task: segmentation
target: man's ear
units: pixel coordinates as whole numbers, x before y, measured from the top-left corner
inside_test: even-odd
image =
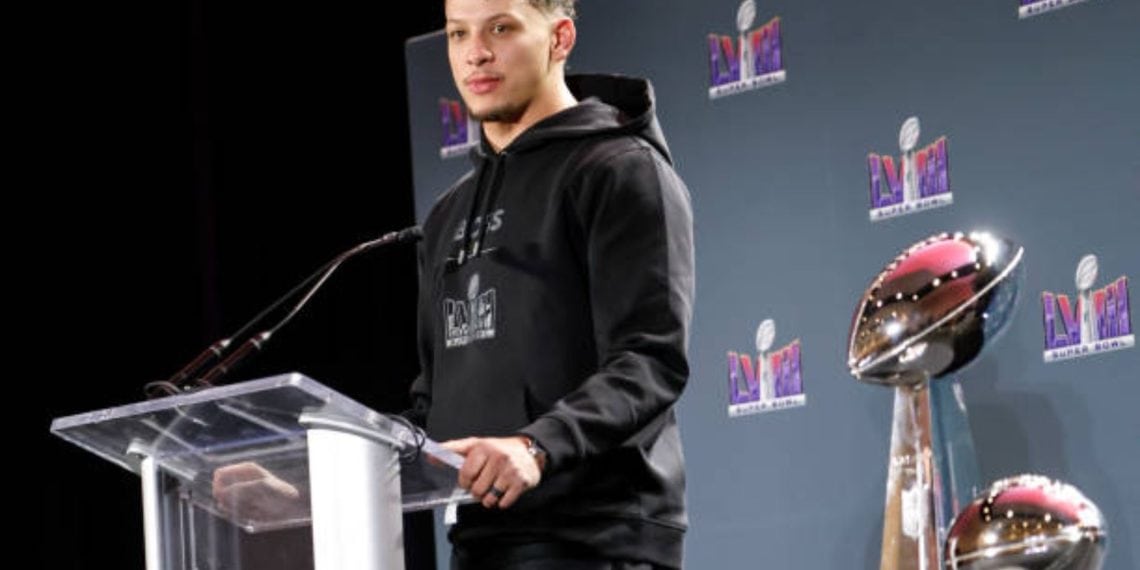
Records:
[[[561,18],[554,24],[553,37],[553,41],[551,47],[551,59],[556,62],[565,61],[569,56],[576,42],[576,28],[573,20],[569,18]]]

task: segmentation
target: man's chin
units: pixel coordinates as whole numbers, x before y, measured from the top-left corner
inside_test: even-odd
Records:
[[[470,114],[474,120],[482,122],[499,122],[506,123],[517,122],[522,115],[523,110],[507,106],[498,108],[494,108],[483,111],[478,111],[472,110]]]

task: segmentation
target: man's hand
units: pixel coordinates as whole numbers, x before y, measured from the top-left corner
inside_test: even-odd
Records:
[[[305,506],[296,487],[284,481],[256,463],[250,461],[221,467],[215,470],[212,483],[212,491],[217,505],[221,511],[228,514],[257,519],[275,519],[288,518],[303,513]]]
[[[541,468],[536,458],[528,452],[528,439],[523,436],[501,438],[481,438],[475,437],[443,442],[442,446],[465,457],[464,463],[459,472],[458,485],[468,491],[487,508],[505,509],[513,505],[521,494],[536,486],[541,478]]]

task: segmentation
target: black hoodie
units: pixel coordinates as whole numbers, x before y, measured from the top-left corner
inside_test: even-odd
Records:
[[[688,378],[687,348],[694,290],[691,207],[688,191],[671,166],[671,158],[655,116],[651,86],[645,80],[608,76],[568,76],[567,83],[581,103],[537,122],[497,154],[485,143],[471,153],[476,166],[438,200],[423,224],[419,321],[422,374],[411,389],[432,438],[442,440],[471,436],[530,435],[549,455],[541,482],[508,510],[463,506],[450,538],[459,546],[548,541],[578,543],[599,556],[641,560],[679,568],[685,526],[683,454],[673,406]]]

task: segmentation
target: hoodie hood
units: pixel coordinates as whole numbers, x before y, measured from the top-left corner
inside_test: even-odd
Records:
[[[470,156],[475,166],[475,196],[470,203],[465,227],[473,228],[489,219],[497,206],[499,190],[508,156],[517,156],[546,147],[549,143],[591,137],[601,138],[631,136],[645,141],[660,154],[666,163],[672,166],[672,158],[656,116],[653,89],[648,80],[618,75],[571,75],[566,77],[567,86],[578,101],[578,104],[540,120],[518,136],[500,152],[495,152],[484,134],[481,144],[472,149]],[[468,231],[462,239],[460,263],[470,257],[480,255],[482,251],[482,240],[472,235],[478,232]]]
[[[575,138],[603,134],[636,136],[648,142],[672,165],[672,159],[656,116],[653,88],[647,80],[624,76],[583,74],[566,76],[566,83],[579,104],[547,117],[533,125],[502,150],[511,154],[521,153],[555,139]],[[482,144],[473,149],[471,156],[475,162],[495,154],[484,136]]]

